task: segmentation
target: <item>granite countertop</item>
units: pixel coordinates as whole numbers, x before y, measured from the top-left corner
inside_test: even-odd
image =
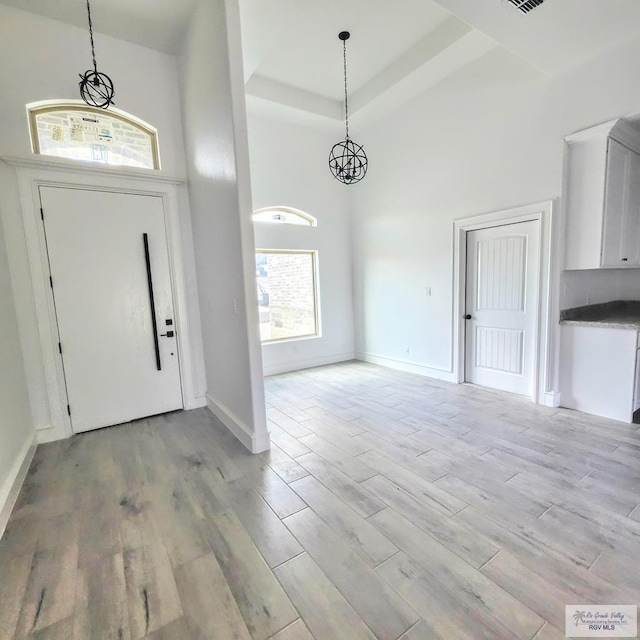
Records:
[[[568,309],[561,311],[560,324],[634,330],[640,331],[640,301],[613,301],[606,303]]]

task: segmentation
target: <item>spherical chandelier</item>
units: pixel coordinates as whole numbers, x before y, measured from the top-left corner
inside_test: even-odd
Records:
[[[115,93],[114,86],[112,80],[105,74],[98,72],[95,51],[91,13],[90,2],[87,0],[87,9],[93,68],[80,75],[81,80],[79,84],[81,97],[85,103],[91,106],[106,109],[115,102],[113,100]]]
[[[339,142],[332,147],[329,157],[329,166],[334,178],[345,184],[355,184],[365,177],[368,167],[368,159],[362,146],[350,139],[349,130],[347,74],[346,42],[350,37],[350,32],[344,31],[338,35],[343,44],[344,78],[345,102],[345,126],[346,132],[345,139]]]

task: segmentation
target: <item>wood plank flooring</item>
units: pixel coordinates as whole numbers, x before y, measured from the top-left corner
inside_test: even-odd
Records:
[[[640,604],[640,428],[578,413],[536,406],[522,399],[469,386],[458,386],[362,363],[352,362],[266,378],[267,410],[272,432],[273,451],[252,457],[206,410],[170,414],[94,432],[39,447],[0,546],[0,639],[97,640],[359,640],[543,640],[564,637],[564,604]]]

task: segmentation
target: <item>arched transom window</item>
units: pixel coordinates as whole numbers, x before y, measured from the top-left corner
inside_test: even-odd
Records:
[[[296,209],[285,207],[268,207],[254,211],[253,218],[253,222],[263,222],[272,223],[289,224],[314,227],[317,226],[317,220],[312,216],[302,211]]]
[[[107,111],[82,104],[69,103],[65,104],[28,105],[28,110],[33,153],[88,162],[153,169],[160,169],[157,131],[149,125],[121,111],[112,109]]]

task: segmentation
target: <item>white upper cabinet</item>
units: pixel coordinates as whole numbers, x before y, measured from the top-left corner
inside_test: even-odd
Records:
[[[607,166],[605,189],[602,258],[600,266],[618,268],[625,266],[640,266],[640,155],[610,137],[608,143]]]
[[[640,154],[635,152],[630,151],[629,179],[626,188],[629,196],[625,206],[624,222],[624,227],[623,231],[626,241],[623,258],[627,258],[627,260],[635,266],[640,266]]]
[[[636,367],[635,388],[633,410],[634,413],[640,409],[640,349],[638,349],[636,359]]]
[[[618,120],[569,136],[566,140],[568,146],[566,184],[566,242],[565,269],[587,269],[640,267],[640,152],[640,134],[627,123]]]

